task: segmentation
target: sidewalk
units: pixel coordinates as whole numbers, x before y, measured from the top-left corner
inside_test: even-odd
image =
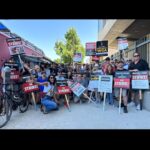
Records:
[[[84,103],[82,104],[71,104],[71,112],[68,111],[66,107],[61,107],[59,111],[53,111],[48,114],[43,114],[38,108],[37,112],[32,106],[30,106],[28,111],[22,114],[18,110],[13,112],[12,116],[10,120],[6,126],[1,129],[149,129],[150,127],[150,112],[145,110],[139,111],[136,110],[134,106],[128,108],[129,113],[125,114],[121,110],[121,114],[118,113],[118,109],[117,107],[109,106],[107,103],[105,111],[103,113],[102,106],[102,102],[98,107],[93,104]]]

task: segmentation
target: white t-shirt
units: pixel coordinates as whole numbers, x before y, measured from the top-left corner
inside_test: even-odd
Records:
[[[45,95],[53,96],[53,93],[50,92],[51,89],[53,91],[54,90],[54,86],[49,84],[48,82],[48,86],[44,85],[44,89],[43,92],[47,94]]]

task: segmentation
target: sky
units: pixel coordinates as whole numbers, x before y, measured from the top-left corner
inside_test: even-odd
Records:
[[[15,33],[25,39],[32,43],[36,46],[43,50],[46,56],[53,60],[60,57],[55,53],[54,49],[55,43],[58,40],[65,40],[64,36],[68,29],[72,27],[74,27],[75,28],[83,46],[85,47],[85,43],[88,42],[96,42],[98,37],[98,20],[94,19],[90,20],[85,19],[75,20],[68,19],[68,20],[59,19],[55,20],[51,19],[44,20],[38,20],[32,19],[28,20],[24,20],[18,19],[20,20],[0,20],[0,22],[4,24],[7,28],[11,30],[12,33]]]

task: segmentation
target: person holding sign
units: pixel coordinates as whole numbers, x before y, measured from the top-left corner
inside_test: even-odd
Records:
[[[148,71],[149,69],[149,68],[148,64],[145,60],[141,59],[140,54],[137,52],[136,51],[133,55],[134,59],[133,61],[129,66],[129,71],[131,72],[144,71]],[[140,102],[139,98],[142,97],[138,94],[140,94],[139,91],[141,89],[136,89],[138,90],[134,89],[134,91],[132,88],[131,95],[131,101],[130,105],[135,105],[137,110],[140,110]],[[141,92],[142,95],[143,91],[143,89]]]
[[[122,95],[121,95],[123,98],[124,112],[124,113],[128,113],[127,106],[127,89],[124,89],[123,87],[122,91]],[[125,71],[127,70],[123,68],[123,64],[124,65],[123,61],[119,61],[119,63],[118,63],[116,72],[120,72]],[[119,100],[120,90],[119,88],[114,88],[114,92],[115,96],[117,99],[118,100]]]
[[[37,82],[37,84],[42,85],[44,87],[43,92],[44,93],[42,98],[41,99],[41,111],[45,114],[49,113],[51,110],[58,110],[58,102],[55,97],[55,80],[54,76],[49,76],[48,78],[48,82],[45,82],[41,83]]]
[[[109,64],[106,69],[106,75],[110,75],[114,76],[114,73],[113,68],[111,64]],[[107,99],[108,99],[109,104],[112,105],[114,104],[113,95],[113,90],[112,93],[107,93],[106,98]]]

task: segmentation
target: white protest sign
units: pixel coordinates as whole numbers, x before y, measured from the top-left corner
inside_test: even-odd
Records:
[[[76,96],[80,97],[81,94],[83,94],[83,92],[87,89],[79,83],[76,82],[72,84],[73,83],[68,82],[68,85]]]
[[[112,93],[112,86],[113,76],[111,75],[100,75],[99,78],[98,91],[101,92]]]
[[[95,74],[96,75],[91,75],[91,78],[89,82],[88,89],[91,90],[95,90],[93,89],[98,88],[99,77],[98,73],[97,75]]]
[[[149,86],[148,73],[147,71],[140,71],[132,73],[132,89],[149,89]]]

